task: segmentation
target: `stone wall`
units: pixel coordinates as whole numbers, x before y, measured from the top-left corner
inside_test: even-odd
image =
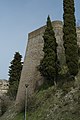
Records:
[[[76,29],[77,33],[77,42],[80,48],[80,27],[79,27]]]
[[[0,80],[0,96],[1,96],[6,93],[7,93],[8,87],[9,84],[7,80]]]
[[[30,85],[28,87],[28,96],[31,96],[33,94],[37,84],[38,86],[42,84],[43,83],[43,79],[38,70],[37,71],[37,67],[40,63],[40,61],[43,57],[43,50],[42,52],[43,48],[43,37],[42,37],[45,30],[46,25],[28,34],[28,43],[25,55],[23,68],[22,70],[21,77],[20,81],[17,95],[16,101],[15,103],[20,107],[18,107],[20,111],[22,109],[22,105],[24,108],[25,95],[25,91],[26,89],[25,84],[26,84]],[[58,57],[60,61],[61,66],[63,66],[65,63],[64,49],[63,44],[63,25],[61,21],[53,21],[52,23],[54,31],[55,31],[55,35],[58,45],[57,51],[58,53]],[[80,47],[80,28],[77,28],[78,43]]]
[[[1,98],[6,92],[7,94],[8,86],[9,84],[7,80],[0,80],[0,116],[1,114]]]

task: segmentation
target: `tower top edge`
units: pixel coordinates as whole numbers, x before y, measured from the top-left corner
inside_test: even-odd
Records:
[[[33,37],[43,33],[45,30],[46,25],[43,26],[29,33],[28,36],[29,39]],[[52,21],[52,24],[53,28],[57,28],[55,27],[60,28],[58,27],[62,28],[63,24],[63,22],[59,20],[55,20],[57,21]]]

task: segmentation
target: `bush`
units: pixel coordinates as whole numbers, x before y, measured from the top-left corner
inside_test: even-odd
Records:
[[[7,95],[3,95],[1,98],[1,115],[3,115],[7,110],[12,103],[14,101],[11,101]]]

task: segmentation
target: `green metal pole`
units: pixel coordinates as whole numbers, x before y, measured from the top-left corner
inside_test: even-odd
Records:
[[[25,119],[23,120],[26,120],[27,115],[26,117],[27,109],[27,102],[28,98],[27,100],[28,88],[28,84],[25,84],[25,90],[26,88],[25,95]],[[27,120],[28,120],[28,119],[27,118]]]

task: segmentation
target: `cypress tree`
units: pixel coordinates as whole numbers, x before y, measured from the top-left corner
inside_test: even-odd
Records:
[[[12,61],[11,60],[11,65],[9,67],[9,87],[8,94],[10,97],[15,98],[17,93],[18,87],[19,82],[22,68],[22,64],[21,59],[22,57],[19,52],[16,52]]]
[[[63,18],[64,22],[63,29],[63,35],[64,45],[66,58],[66,62],[68,66],[70,75],[71,75],[75,76],[78,72],[78,52],[77,39],[76,28],[76,24],[74,12],[75,12],[74,4],[74,0],[63,0],[63,7],[64,11]]]
[[[49,16],[48,15],[47,22],[47,23],[45,31],[43,36],[44,42],[43,53],[44,51],[44,56],[40,63],[39,69],[42,75],[43,76],[52,84],[53,84],[55,79],[56,79],[57,75],[57,64],[56,66],[57,60],[57,45],[55,36],[52,25],[51,21]]]

